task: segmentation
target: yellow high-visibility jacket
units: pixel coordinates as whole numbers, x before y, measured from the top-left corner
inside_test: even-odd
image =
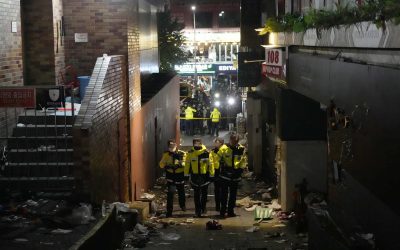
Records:
[[[237,169],[243,169],[246,167],[245,164],[245,154],[244,156],[245,147],[239,144],[236,146],[227,145],[226,149],[222,151],[218,151],[218,155],[221,157],[221,161],[223,161],[225,167]]]
[[[214,109],[211,114],[210,117],[213,123],[214,122],[219,122],[221,117],[221,114],[217,108],[214,108]]]
[[[214,173],[214,168],[211,160],[210,159],[210,155],[205,146],[203,144],[200,150],[195,150],[193,146],[191,150],[189,150],[186,156],[186,159],[184,167],[184,172],[185,176],[189,176],[190,174],[195,175],[208,175],[213,178],[215,171]]]
[[[212,162],[213,166],[215,170],[219,170],[221,161],[221,156],[228,148],[224,143],[219,149],[215,149],[211,150],[210,154],[210,158]]]
[[[189,106],[185,109],[185,118],[188,119],[193,119],[194,115],[193,113],[198,111],[196,111],[196,110]]]
[[[186,155],[185,151],[177,150],[178,151],[174,152],[167,151],[163,153],[162,158],[159,164],[160,168],[165,169],[166,172],[173,173],[183,173],[184,171],[184,167]]]

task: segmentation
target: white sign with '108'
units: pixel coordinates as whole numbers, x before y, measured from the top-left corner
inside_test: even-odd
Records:
[[[281,66],[283,65],[282,52],[282,50],[278,49],[266,49],[266,65]]]

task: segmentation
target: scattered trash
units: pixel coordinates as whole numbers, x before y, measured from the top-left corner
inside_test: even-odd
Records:
[[[148,228],[144,226],[139,223],[138,222],[135,226],[134,231],[139,233],[142,234],[147,234],[149,233]]]
[[[166,233],[168,234],[161,233],[161,235],[160,233],[161,239],[169,241],[175,241],[180,239],[182,237],[179,234],[175,233]]]
[[[274,233],[267,233],[263,236],[266,238],[277,238],[282,237],[286,234],[282,232],[276,232]]]
[[[262,199],[262,200],[266,201],[270,201],[271,200],[271,196],[270,193],[262,193],[261,197]]]
[[[206,225],[206,230],[222,230],[222,225],[216,220],[211,220],[207,222]]]
[[[136,209],[131,208],[130,209],[129,204],[124,203],[120,202],[115,202],[111,204],[112,207],[116,206],[117,213],[121,212],[128,213],[138,213],[138,210]]]
[[[274,210],[272,211],[277,211],[281,210],[281,205],[277,203],[279,202],[277,200],[273,200],[272,202],[268,207],[272,209]]]
[[[282,239],[280,240],[275,240],[275,242],[280,244],[284,243],[288,241],[287,239]]]
[[[155,196],[154,194],[144,193],[140,196],[140,199],[148,200],[152,200],[156,197]]]
[[[194,219],[186,219],[185,222],[189,224],[190,224],[194,223]]]
[[[25,238],[17,238],[13,240],[16,242],[28,242],[29,240]]]
[[[54,245],[54,242],[40,242],[40,244],[44,245],[48,245],[49,246]]]
[[[273,210],[270,208],[265,208],[258,206],[257,206],[254,211],[254,218],[255,220],[260,219],[269,219],[273,216],[272,215]]]
[[[35,206],[35,207],[39,205],[38,202],[31,200],[27,200],[26,203],[28,206]]]
[[[259,231],[261,229],[257,226],[252,226],[252,227],[246,230],[246,232],[251,233]]]
[[[58,229],[52,230],[51,233],[54,234],[68,234],[72,232],[72,230],[60,229],[59,227]]]
[[[244,209],[249,212],[251,212],[255,210],[257,206],[258,205],[253,205],[249,207],[245,207]]]
[[[17,126],[18,127],[25,127],[26,125],[22,123],[18,123]]]
[[[286,227],[286,225],[284,224],[276,224],[271,227],[276,228]]]
[[[75,208],[72,210],[72,214],[66,218],[66,221],[71,224],[74,225],[82,225],[87,224],[91,221],[95,220],[95,219],[92,215],[92,206],[89,204],[87,204],[81,203],[79,207]]]

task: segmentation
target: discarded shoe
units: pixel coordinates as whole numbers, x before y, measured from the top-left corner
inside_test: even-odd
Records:
[[[222,225],[216,220],[211,220],[207,222],[206,225],[206,230],[222,230]]]

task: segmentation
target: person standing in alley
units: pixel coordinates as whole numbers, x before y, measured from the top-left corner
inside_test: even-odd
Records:
[[[186,127],[187,131],[187,135],[193,135],[194,131],[194,126],[193,121],[194,123],[193,117],[194,119],[194,114],[192,113],[198,112],[193,108],[192,108],[190,104],[189,104],[187,108],[185,110]]]
[[[245,147],[238,143],[240,137],[234,133],[230,135],[230,141],[225,150],[219,150],[218,154],[221,159],[220,173],[221,185],[221,206],[220,213],[221,217],[225,217],[226,212],[228,213],[228,217],[233,217],[237,215],[234,212],[238,187],[238,184],[241,179],[241,175],[245,167]]]
[[[207,198],[208,190],[208,186],[210,182],[210,178],[214,178],[214,168],[212,163],[210,160],[210,155],[207,149],[202,143],[201,138],[193,138],[193,147],[188,151],[184,168],[184,172],[186,177],[190,177],[190,182],[194,190],[195,214],[196,217],[201,217],[201,214],[205,214],[207,212],[206,207]]]
[[[211,135],[214,136],[214,132],[216,136],[219,136],[219,124],[221,116],[221,114],[219,110],[215,107],[214,107],[213,111],[212,111],[210,116],[211,120]]]
[[[211,160],[214,167],[215,174],[214,175],[214,193],[215,197],[216,211],[220,211],[221,205],[221,181],[219,177],[220,173],[221,163],[221,159],[220,155],[221,155],[226,151],[228,147],[224,144],[224,139],[219,137],[214,140],[214,148],[211,150],[210,155]],[[224,164],[223,161],[222,164]]]
[[[168,142],[168,151],[165,151],[159,164],[160,168],[165,169],[166,174],[167,186],[167,212],[166,217],[172,217],[174,193],[177,189],[178,192],[179,205],[182,211],[186,211],[185,200],[184,181],[185,183],[184,174],[184,170],[185,158],[186,154],[184,151],[178,150],[175,140],[171,139]]]

